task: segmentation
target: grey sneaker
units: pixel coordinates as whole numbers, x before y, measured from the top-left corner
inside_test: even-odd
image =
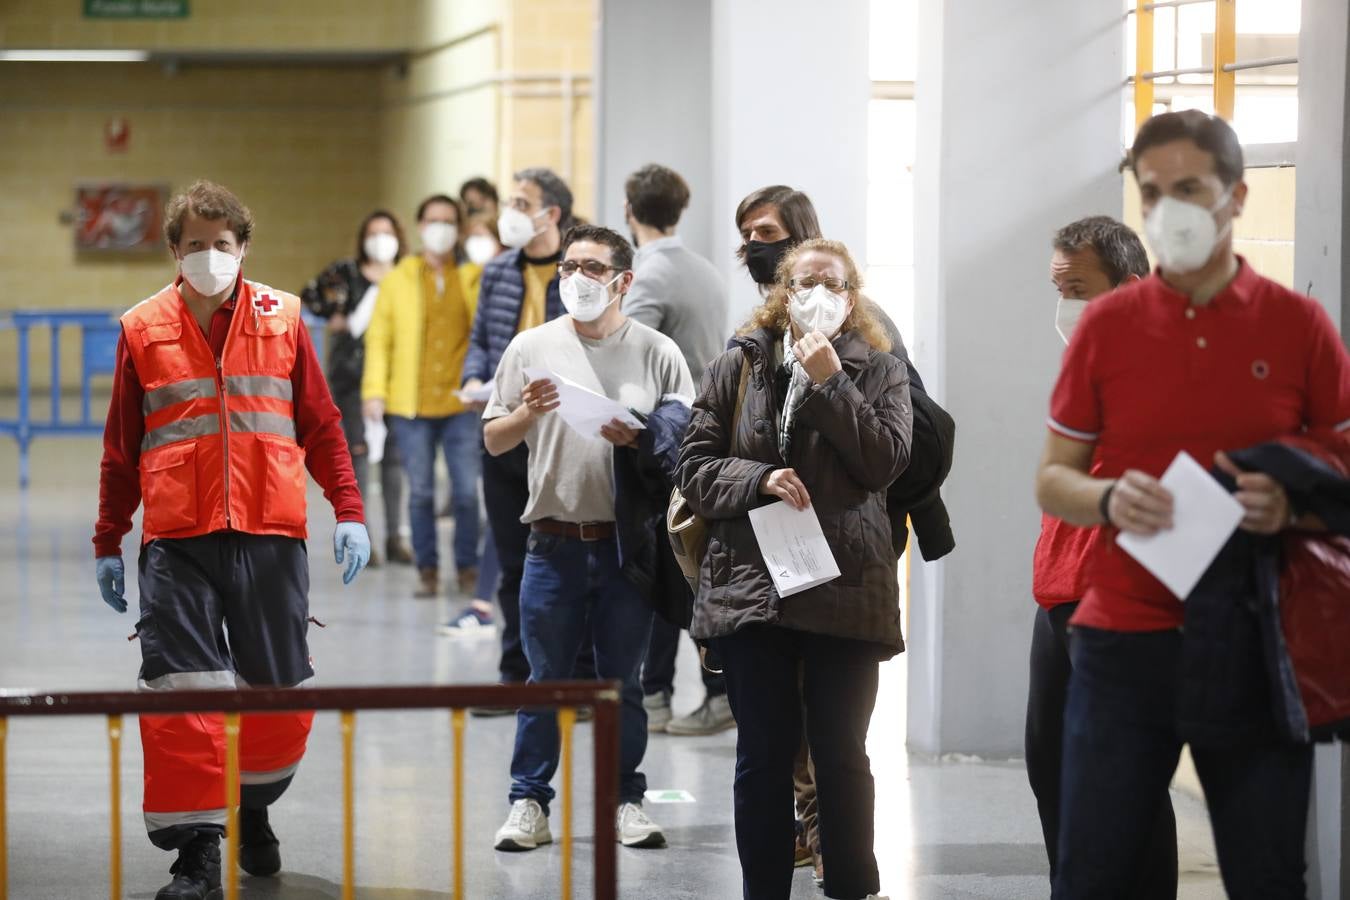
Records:
[[[666,732],[673,735],[688,736],[701,736],[714,734],[737,727],[728,702],[724,695],[706,698],[703,704],[690,714],[670,721],[666,726]]]
[[[495,849],[502,851],[528,851],[553,841],[547,819],[539,803],[532,799],[523,799],[514,802],[505,824],[496,833]]]
[[[647,730],[652,733],[660,733],[665,731],[672,718],[670,696],[662,690],[661,692],[646,695],[643,700],[643,706],[647,713]]]
[[[660,829],[646,814],[640,805],[631,802],[619,805],[616,817],[617,840],[624,846],[638,848],[658,848],[667,845],[664,836]]]

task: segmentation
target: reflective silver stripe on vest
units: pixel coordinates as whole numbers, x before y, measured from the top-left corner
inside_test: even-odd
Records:
[[[259,375],[247,375],[245,376],[226,376],[225,383],[228,393],[237,396],[254,396],[274,398],[293,401],[293,386],[289,378]]]
[[[204,824],[211,824],[224,826],[226,822],[226,811],[223,807],[219,809],[180,812],[144,812],[144,816],[147,832],[152,833],[177,826]]]
[[[217,412],[198,416],[175,420],[152,430],[145,435],[141,443],[141,452],[145,453],[160,446],[197,437],[219,433],[220,424]]]
[[[170,673],[150,680],[139,679],[137,689],[141,691],[210,690],[232,690],[236,688],[234,672],[221,670],[211,671]]]
[[[279,435],[294,440],[297,436],[293,418],[273,413],[257,412],[242,412],[232,411],[229,415],[229,427],[232,432],[247,433],[267,433]]]
[[[148,415],[159,410],[178,403],[215,396],[215,380],[209,377],[181,381],[161,386],[145,393],[143,401],[143,414]]]

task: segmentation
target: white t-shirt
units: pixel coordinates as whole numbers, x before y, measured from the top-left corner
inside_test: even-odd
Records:
[[[523,369],[541,366],[643,414],[651,412],[668,394],[691,398],[695,387],[680,348],[668,337],[631,319],[603,340],[594,340],[578,335],[569,316],[563,316],[517,335],[503,354],[496,373],[494,390],[483,415],[485,421],[509,414],[522,404],[522,391],[528,382]],[[536,419],[524,438],[529,448],[529,499],[522,522],[550,518],[574,523],[614,521],[613,445],[597,435],[594,439],[580,435],[553,412]]]

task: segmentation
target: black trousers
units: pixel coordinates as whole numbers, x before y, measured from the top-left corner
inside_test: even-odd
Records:
[[[670,697],[674,692],[674,682],[679,643],[682,630],[659,616],[654,616],[652,629],[642,673],[642,686],[644,695],[663,693]],[[715,697],[727,694],[724,677],[700,666],[700,673],[708,697]]]
[[[529,678],[530,668],[520,638],[520,589],[525,567],[526,549],[530,533],[529,526],[521,522],[529,499],[528,476],[528,447],[523,443],[511,451],[495,457],[484,451],[481,472],[486,515],[498,557],[500,572],[497,595],[502,617],[501,654],[499,665],[500,680],[505,683],[523,683]],[[574,674],[579,679],[595,679],[593,644],[588,638],[579,654]]]
[[[793,771],[804,725],[816,775],[821,852],[825,869],[824,895],[841,900],[859,900],[879,890],[879,875],[873,850],[875,790],[865,743],[878,688],[879,657],[874,644],[756,624],[715,641],[723,663],[729,701],[738,725],[734,802],[737,847],[742,867],[744,900],[786,900],[790,896],[794,862]]]
[[[1158,816],[1158,807],[1175,770],[1183,743],[1176,722],[1184,639],[1180,630],[1123,634],[1075,626],[1072,643],[1073,673],[1066,707],[1058,870],[1052,896],[1057,900],[1125,898]],[[1226,894],[1236,900],[1302,900],[1305,896],[1305,840],[1312,766],[1312,745],[1283,743],[1272,738],[1190,748],[1204,792]]]
[[[1061,770],[1065,709],[1072,669],[1070,660],[1068,622],[1078,605],[1075,601],[1048,609],[1038,608],[1034,622],[1030,656],[1030,682],[1026,716],[1025,753],[1028,778],[1036,799],[1049,863],[1050,877],[1053,883],[1058,867],[1058,846],[1060,830]],[[1150,832],[1146,848],[1134,871],[1135,882],[1128,896],[1140,900],[1175,900],[1178,878],[1176,823],[1170,797],[1164,788],[1160,801],[1156,823]]]

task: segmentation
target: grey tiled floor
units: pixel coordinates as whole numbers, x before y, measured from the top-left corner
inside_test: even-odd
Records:
[[[35,445],[33,488],[24,496],[15,489],[16,453],[12,441],[0,438],[0,688],[127,689],[134,684],[139,652],[127,639],[132,622],[103,606],[94,587],[89,539],[96,506],[98,443],[95,439],[44,439]],[[904,751],[904,658],[887,664],[869,746],[878,788],[877,852],[890,898],[1031,898],[1048,896],[1038,823],[1020,762],[931,761]],[[105,897],[108,854],[108,753],[103,723],[95,718],[11,722],[8,758],[10,897],[19,900]],[[449,898],[450,738],[447,713],[368,713],[358,717],[358,897],[383,900]],[[329,626],[311,631],[311,646],[323,684],[489,682],[495,673],[494,641],[451,641],[435,636],[434,625],[452,609],[451,601],[414,601],[408,569],[375,569],[344,590],[330,556],[331,514],[316,490],[312,494],[312,612]],[[621,896],[660,898],[738,898],[739,874],[731,826],[730,788],[734,758],[734,733],[701,739],[654,736],[644,765],[652,787],[688,789],[696,804],[649,806],[671,843],[661,851],[620,851]],[[278,879],[244,879],[243,897],[327,898],[341,896],[340,752],[336,716],[319,715],[301,774],[272,817],[284,847],[285,873]],[[558,847],[507,857],[491,850],[491,835],[504,816],[513,719],[471,720],[468,731],[467,874],[469,897],[557,897],[561,855]],[[125,896],[149,899],[166,880],[169,857],[147,844],[140,820],[140,746],[132,718],[122,753]],[[1177,797],[1185,898],[1220,897],[1203,807],[1189,797]],[[578,727],[577,897],[590,891],[589,727]],[[700,691],[691,650],[681,658],[677,713],[694,703]],[[821,897],[804,869],[794,881],[793,898]]]

